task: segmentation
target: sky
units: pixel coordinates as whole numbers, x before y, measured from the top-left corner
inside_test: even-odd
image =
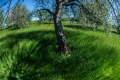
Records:
[[[34,0],[21,0],[22,4],[23,4],[31,11],[33,11],[35,6],[35,2],[32,1]],[[18,0],[12,0],[10,8],[11,7],[12,7],[16,4]],[[7,4],[2,7],[2,9],[3,9],[7,10],[10,3],[9,1]],[[9,0],[0,0],[0,8],[3,4],[4,3],[8,1]],[[22,3],[22,1],[23,1],[23,2]]]
[[[26,5],[28,9],[32,11],[34,9],[35,5],[36,4],[32,1],[34,0],[24,0],[23,4],[25,4]]]
[[[31,12],[34,8],[35,4],[33,1],[34,0],[23,0],[23,3],[22,4],[26,5],[26,6]],[[12,6],[16,4],[15,3],[18,1],[16,0],[12,0]]]

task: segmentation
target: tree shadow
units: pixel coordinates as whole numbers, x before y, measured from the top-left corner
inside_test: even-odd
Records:
[[[115,34],[120,34],[116,31],[110,31]]]
[[[93,30],[93,27],[88,26],[76,25],[62,25],[65,27],[78,29],[86,29],[84,30],[89,29]]]
[[[55,24],[52,22],[48,23],[50,22],[44,22],[41,24]]]
[[[16,80],[20,79],[25,80],[58,80],[56,79],[63,80],[83,80],[87,78],[90,79],[96,79],[102,75],[97,76],[95,72],[99,69],[105,64],[107,63],[108,66],[115,64],[116,60],[117,53],[115,51],[112,47],[103,46],[101,49],[101,47],[97,47],[97,45],[92,45],[93,42],[97,40],[97,38],[93,36],[89,36],[85,34],[80,34],[76,32],[69,31],[65,31],[66,35],[68,39],[69,46],[71,47],[72,53],[70,57],[66,57],[60,56],[60,54],[56,52],[56,44],[54,31],[34,31],[32,32],[27,32],[16,34],[12,34],[0,39],[0,41],[5,41],[2,46],[2,49],[1,48],[0,50],[1,52],[0,58],[3,64],[3,65],[7,66],[5,68],[8,74],[4,75],[5,76],[9,79],[7,80]],[[79,40],[78,37],[79,36],[80,37],[85,36]],[[31,45],[27,46],[28,42],[29,44],[31,41]],[[21,41],[25,40],[24,43]],[[7,49],[2,51],[1,50],[3,49]],[[85,41],[84,42],[84,43],[81,42]],[[73,33],[75,34],[70,34]],[[34,43],[37,42],[39,43]],[[78,44],[81,43],[83,44]],[[100,53],[102,54],[97,54]]]
[[[64,27],[76,29],[87,30],[93,31],[94,29],[95,28],[91,26],[87,26],[77,25],[63,25]],[[94,31],[102,32],[104,32],[106,31],[98,28],[98,29]]]

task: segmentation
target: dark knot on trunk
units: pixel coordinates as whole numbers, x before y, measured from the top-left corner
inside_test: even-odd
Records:
[[[60,46],[61,50],[61,52],[65,54],[65,55],[68,54],[68,47],[66,39],[64,35],[63,31],[60,31],[59,33],[59,37],[61,41],[60,45],[61,44]]]

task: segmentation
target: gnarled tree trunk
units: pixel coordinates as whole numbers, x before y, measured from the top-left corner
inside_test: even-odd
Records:
[[[57,3],[57,5],[55,15],[53,15],[54,22],[55,30],[57,41],[58,47],[58,51],[60,51],[60,52],[65,54],[65,55],[69,53],[68,51],[68,47],[66,39],[64,33],[62,25],[61,20],[60,18],[62,9],[64,2],[60,2],[62,3]]]

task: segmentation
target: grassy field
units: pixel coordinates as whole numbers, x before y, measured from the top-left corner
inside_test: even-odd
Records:
[[[63,24],[65,32],[69,47],[71,51],[71,56],[67,57],[61,56],[61,54],[56,52],[57,47],[56,43],[56,39],[53,24],[44,24],[40,25],[33,23],[31,25],[23,29],[13,30],[9,28],[10,29],[5,29],[0,31],[0,80],[120,80],[120,38],[118,34],[116,34],[112,33],[108,35],[107,33],[99,30],[99,31],[88,30],[86,29],[80,28],[77,26],[69,27],[71,26]]]

